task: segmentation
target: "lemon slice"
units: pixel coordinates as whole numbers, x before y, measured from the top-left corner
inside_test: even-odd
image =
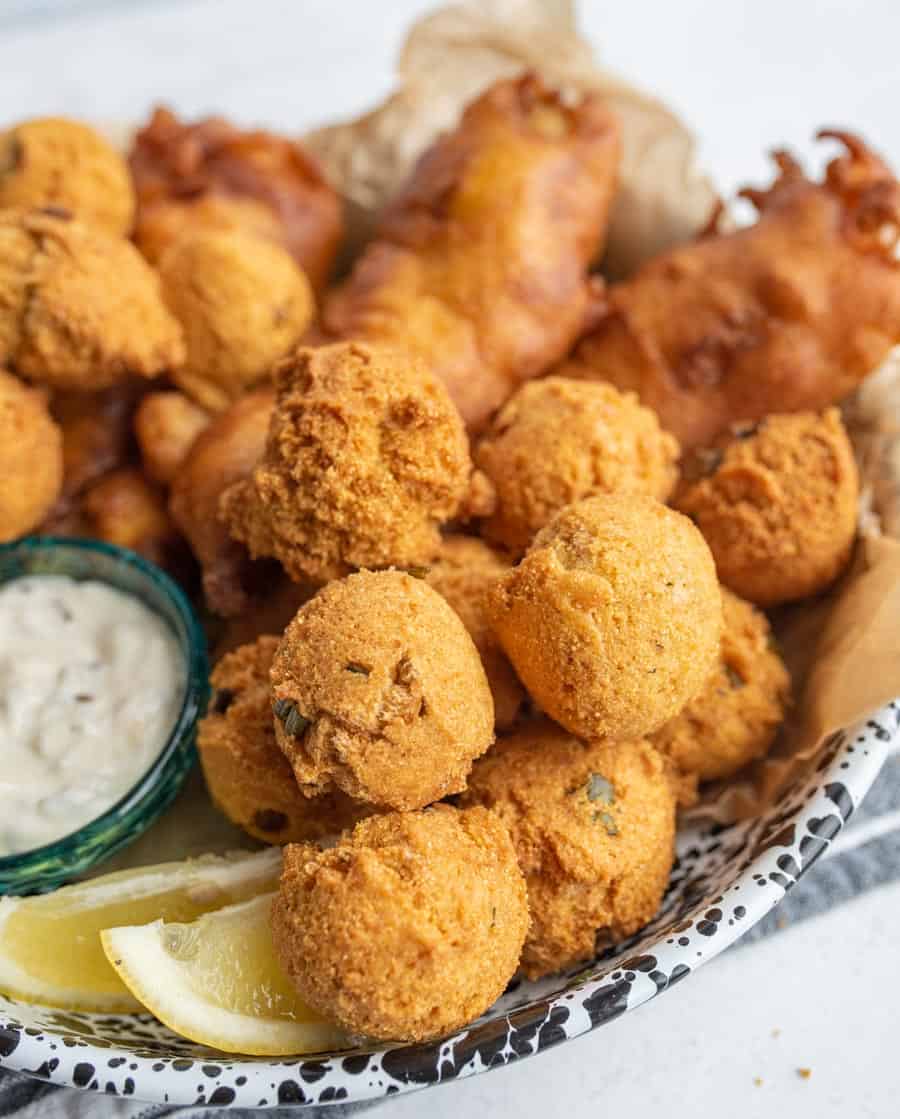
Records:
[[[273,889],[281,867],[280,850],[274,848],[247,855],[211,856],[118,872],[63,888],[45,896],[0,899],[0,992],[13,998],[68,1009],[105,1012],[128,1012],[142,1009],[106,960],[98,935],[102,929],[124,923],[147,922],[156,919],[191,920],[205,912]]]
[[[107,929],[100,937],[110,963],[137,999],[169,1028],[191,1040],[221,1050],[256,1055],[293,1055],[349,1046],[348,1037],[304,1004],[282,971],[274,955],[269,924],[272,893],[204,915],[191,923],[163,923]]]

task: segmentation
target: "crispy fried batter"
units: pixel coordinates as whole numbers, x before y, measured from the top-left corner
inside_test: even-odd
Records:
[[[307,844],[285,848],[283,875],[272,912],[273,939],[278,959],[305,1001],[351,1033],[384,1039],[418,1041],[447,1035],[477,1017],[501,994],[516,968],[528,921],[525,886],[508,833],[496,817],[479,806],[464,812],[444,805],[413,813],[394,813],[362,821],[336,848],[323,851]]]
[[[6,542],[28,533],[40,524],[58,498],[62,486],[63,470],[62,436],[59,428],[49,414],[44,395],[5,371],[0,370],[0,542]]]
[[[489,587],[510,570],[511,562],[480,539],[453,533],[443,539],[438,553],[429,566],[426,581],[445,598],[466,627],[480,655],[494,700],[495,722],[498,729],[506,729],[515,722],[525,698],[525,693],[491,628],[487,616],[486,597]]]
[[[767,617],[749,603],[723,588],[724,625],[720,653],[714,672],[701,692],[691,700],[679,715],[651,737],[654,746],[671,761],[683,778],[679,795],[680,803],[690,805],[696,800],[696,783],[729,777],[747,763],[763,755],[768,751],[783,720],[790,697],[790,676],[774,645]]]
[[[543,710],[573,733],[586,738],[631,738],[647,735],[675,716],[707,682],[718,652],[722,621],[721,595],[710,550],[688,519],[644,495],[605,495],[586,499],[563,510],[539,533],[523,561],[489,591],[487,602],[492,626],[524,685]]]
[[[212,610],[225,616],[238,615],[252,605],[256,593],[271,577],[270,565],[260,565],[252,561],[243,545],[232,539],[218,516],[220,496],[230,485],[249,476],[264,451],[274,397],[272,390],[260,389],[245,396],[215,418],[195,440],[172,481],[170,501],[171,515],[188,542],[201,567],[205,597]]]
[[[262,842],[273,844],[292,843],[335,835],[369,814],[373,810],[335,790],[314,799],[301,794],[289,764],[276,742],[268,675],[280,638],[265,635],[252,644],[243,646],[221,658],[210,676],[213,690],[207,715],[199,721],[197,743],[204,773],[211,797],[230,820]]]
[[[82,221],[116,236],[127,236],[131,229],[135,210],[135,194],[127,164],[121,155],[96,131],[82,123],[64,118],[42,118],[23,121],[0,133],[0,208],[32,209],[51,206],[70,211]]]
[[[165,108],[157,108],[148,124],[136,136],[130,159],[138,196],[136,241],[151,261],[159,261],[165,249],[185,233],[206,230],[241,229],[276,240],[285,246],[318,290],[327,281],[342,234],[341,204],[314,160],[299,143],[262,131],[242,131],[221,118],[208,118],[188,125]]]
[[[487,679],[472,638],[446,601],[422,580],[394,570],[359,573],[329,584],[301,608],[285,632],[271,671],[277,739],[292,765],[302,790],[313,795],[334,785],[355,798],[391,808],[416,809],[463,789],[472,761],[493,742],[494,710]]]
[[[144,469],[150,478],[161,485],[169,485],[184,462],[196,438],[210,423],[210,414],[177,391],[150,392],[141,400],[134,417],[134,430],[140,450]]]
[[[185,332],[186,360],[172,378],[194,400],[208,410],[220,410],[270,374],[273,365],[298,343],[314,313],[313,297],[308,280],[284,248],[243,230],[199,232],[174,244],[159,263],[163,297]]]
[[[496,495],[496,509],[482,527],[487,535],[515,554],[524,552],[536,533],[564,506],[599,493],[644,493],[664,501],[669,497],[677,479],[678,441],[661,429],[654,413],[640,405],[633,393],[621,394],[612,385],[578,382],[556,376],[524,385],[507,402],[476,449],[474,459],[493,485]]]
[[[478,429],[518,383],[543,371],[564,355],[593,312],[598,294],[587,277],[587,267],[602,247],[619,157],[619,127],[599,100],[588,96],[571,106],[532,75],[495,84],[467,108],[457,129],[438,140],[420,159],[407,184],[382,216],[373,242],[365,249],[349,280],[328,299],[322,316],[327,329],[340,336],[406,346],[444,380],[467,425]]]
[[[275,556],[293,579],[324,582],[360,567],[425,565],[440,547],[439,526],[455,516],[466,498],[472,470],[463,425],[441,382],[405,353],[355,343],[340,343],[318,349],[299,349],[276,369],[277,400],[263,458],[250,477],[224,491],[220,508],[233,536],[247,545],[252,556]]]
[[[900,230],[900,186],[884,163],[852,135],[824,132],[843,141],[848,151],[830,163],[822,184],[809,181],[789,155],[776,153],[779,175],[770,190],[744,192],[760,211],[755,226],[709,237],[669,251],[646,264],[631,280],[608,288],[608,313],[559,371],[566,376],[607,381],[637,393],[687,449],[708,443],[733,421],[760,419],[768,413],[822,408],[845,397],[900,341],[900,270],[895,251]]]
[[[89,390],[106,388],[132,374],[150,378],[180,364],[185,354],[179,325],[162,304],[157,277],[131,244],[72,220],[64,210],[0,211],[0,361],[31,380],[56,388]]]
[[[697,523],[713,553],[721,581],[737,593],[764,608],[814,595],[834,581],[848,563],[856,533],[859,479],[852,448],[836,408],[821,414],[771,415],[758,424],[738,425],[721,437],[718,445],[699,451],[685,463],[685,476],[674,503]]]
[[[182,558],[183,542],[167,510],[164,495],[147,480],[139,469],[126,467],[108,473],[86,490],[80,503],[87,535],[133,550],[165,568],[178,567]]]
[[[51,413],[61,428],[63,439],[64,480],[62,495],[65,505],[77,498],[88,486],[113,469],[126,465],[133,453],[133,421],[136,406],[143,388],[143,381],[127,380],[102,391],[89,393],[73,390],[54,392],[50,402]]]
[[[645,741],[585,744],[548,721],[530,722],[498,744],[475,765],[462,805],[480,804],[495,812],[509,829],[528,888],[530,924],[522,956],[522,969],[531,980],[567,966],[593,959],[597,950],[626,938],[652,919],[659,908],[674,858],[675,796],[664,759]]]

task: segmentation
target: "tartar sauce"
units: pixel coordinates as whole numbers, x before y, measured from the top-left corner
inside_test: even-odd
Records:
[[[73,832],[108,809],[135,784],[159,754],[177,718],[186,688],[185,660],[175,638],[164,621],[139,600],[104,583],[59,576],[25,576],[0,587],[0,857],[19,853],[51,842]]]

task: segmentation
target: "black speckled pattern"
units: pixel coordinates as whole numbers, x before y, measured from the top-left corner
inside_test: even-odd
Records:
[[[491,1069],[531,1055],[609,1022],[668,989],[728,946],[771,911],[834,840],[867,792],[900,728],[900,706],[895,702],[866,722],[831,737],[815,774],[787,792],[765,817],[740,825],[693,828],[679,833],[678,857],[660,915],[636,937],[601,954],[591,965],[532,983],[514,981],[496,1005],[472,1026],[440,1042],[316,1055],[294,1060],[232,1057],[183,1041],[150,1017],[64,1013],[0,998],[0,1064],[52,1082],[162,1103],[257,1107],[371,1099]]]

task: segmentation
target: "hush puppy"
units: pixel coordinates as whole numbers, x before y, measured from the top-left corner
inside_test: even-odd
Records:
[[[50,415],[43,394],[27,386],[10,374],[0,370],[0,542],[8,542],[33,530],[44,520],[60,494],[63,478],[62,432]]]
[[[427,564],[440,546],[439,526],[456,515],[468,495],[472,470],[463,423],[440,381],[413,359],[398,352],[355,343],[340,343],[316,349],[299,349],[276,369],[277,399],[263,458],[250,477],[225,491],[220,508],[233,536],[247,545],[252,556],[275,556],[294,579],[324,583],[360,567],[411,566]]]
[[[665,502],[677,481],[678,442],[661,428],[655,414],[640,404],[634,393],[622,393],[610,385],[552,377],[523,385],[504,406],[475,452],[475,462],[495,486],[497,509],[483,526],[486,534],[517,555],[523,553],[536,533],[564,506],[599,493],[644,493]]]
[[[462,790],[472,763],[493,742],[494,712],[490,689],[477,650],[462,622],[440,595],[420,579],[395,570],[359,573],[329,584],[300,609],[286,630],[273,663],[271,678],[277,737],[303,791],[313,795],[335,785],[353,797],[382,806],[406,810],[418,808]]]
[[[57,389],[100,390],[134,375],[151,378],[180,364],[185,354],[180,326],[163,305],[157,277],[132,244],[72,220],[65,211],[37,211],[0,211],[0,362],[27,378]]]
[[[276,743],[268,674],[280,639],[265,635],[252,644],[243,646],[223,656],[210,675],[213,691],[206,716],[199,721],[197,743],[203,770],[211,798],[231,821],[262,842],[276,844],[313,840],[339,833],[369,813],[370,809],[336,791],[312,799],[301,794],[290,766]]]
[[[525,885],[507,829],[493,814],[478,806],[463,812],[443,804],[415,813],[393,813],[364,820],[329,851],[304,844],[286,847],[280,886],[272,907],[273,940],[278,960],[306,1002],[353,1034],[388,1040],[423,1041],[450,1033],[478,1017],[500,996],[516,969],[528,922]]]
[[[479,653],[493,697],[497,729],[507,729],[516,720],[525,697],[524,691],[490,626],[486,608],[486,595],[490,586],[510,570],[511,565],[502,555],[479,538],[452,533],[443,539],[438,553],[429,566],[425,581],[445,598],[466,627]]]
[[[824,590],[844,569],[850,557],[856,532],[859,479],[852,448],[836,408],[820,414],[811,412],[770,416],[757,424],[736,425],[719,443],[697,453],[686,463],[684,479],[674,503],[698,525],[713,553],[721,581],[736,593],[765,608],[807,597]]]
[[[476,763],[462,802],[465,806],[482,804],[496,814],[509,830],[527,886],[530,922],[521,961],[522,969],[531,980],[594,957],[598,949],[626,938],[651,920],[659,909],[674,858],[675,796],[664,759],[645,741],[585,744],[546,720],[526,724]]]
[[[770,627],[764,615],[750,604],[728,591],[723,589],[724,625],[718,662],[706,685],[681,713],[652,736],[653,745],[671,761],[683,778],[680,801],[687,806],[696,801],[696,783],[729,777],[750,761],[762,756],[768,751],[784,718],[790,695],[790,676],[773,643]]]
[[[585,738],[633,738],[647,735],[675,716],[706,682],[715,664],[722,624],[721,595],[710,550],[689,519],[644,495],[604,495],[586,499],[562,510],[537,536],[523,561],[489,591],[488,607],[493,628],[524,685],[543,710],[573,733]]]
[[[150,392],[143,397],[135,412],[134,431],[140,450],[144,468],[149,477],[161,485],[170,485],[200,432],[210,423],[209,413],[195,404],[182,393],[177,391]]]
[[[135,193],[126,161],[100,134],[84,124],[66,118],[43,118],[24,121],[0,132],[0,208],[25,209],[55,207],[70,211],[82,221],[115,236],[126,236],[130,233],[135,214]]]
[[[193,400],[208,410],[220,410],[270,373],[274,363],[296,345],[313,316],[313,297],[308,281],[285,248],[241,230],[199,233],[180,240],[165,254],[159,266],[164,300],[183,328],[186,345],[186,361],[172,374],[175,381]]]

